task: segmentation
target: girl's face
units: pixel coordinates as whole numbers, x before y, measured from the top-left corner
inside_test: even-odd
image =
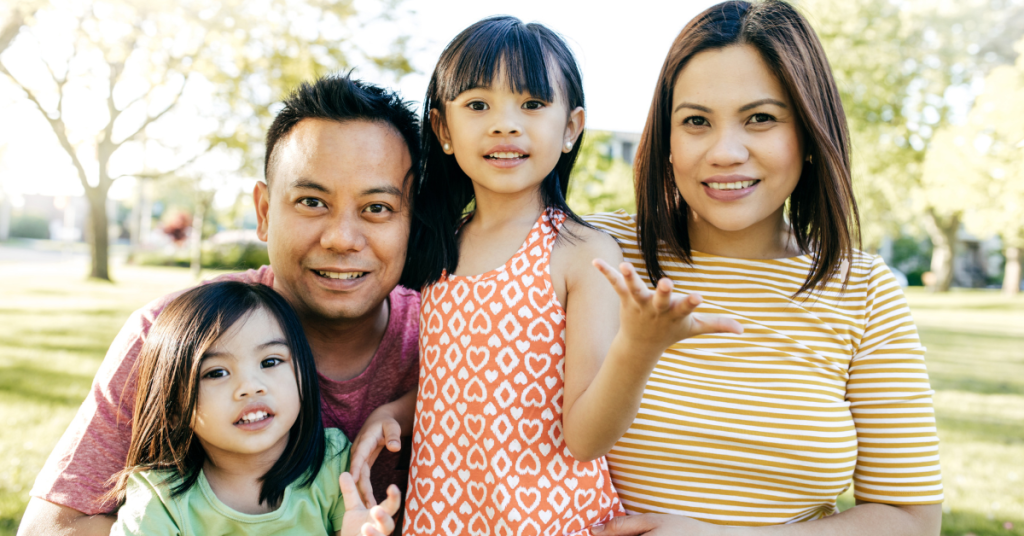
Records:
[[[705,51],[694,55],[676,78],[672,103],[670,146],[675,185],[694,214],[695,231],[705,224],[726,232],[744,231],[758,225],[782,225],[784,203],[798,184],[804,162],[802,131],[788,93],[765,64],[757,50],[747,45],[734,45],[721,49]]]
[[[432,115],[433,127],[442,145],[448,143],[447,154],[454,154],[459,166],[472,180],[478,197],[485,190],[500,194],[511,194],[537,188],[543,180],[555,167],[562,153],[570,150],[565,143],[575,143],[583,129],[584,111],[581,106],[571,111],[567,109],[567,100],[556,83],[553,102],[547,102],[526,93],[514,93],[507,85],[504,74],[498,72],[493,86],[472,89],[459,94],[454,100],[446,104],[444,125],[436,111]]]
[[[215,342],[202,357],[197,409],[193,419],[192,428],[208,455],[215,460],[219,456],[243,454],[281,454],[287,445],[289,432],[299,413],[300,399],[293,361],[286,338],[274,317],[261,307],[240,319]]]

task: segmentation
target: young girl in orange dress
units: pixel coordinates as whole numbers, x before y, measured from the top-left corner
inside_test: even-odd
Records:
[[[650,292],[623,259],[615,240],[585,224],[565,203],[567,183],[579,149],[585,120],[581,75],[571,51],[559,36],[540,24],[525,24],[511,16],[485,19],[462,31],[444,50],[434,71],[424,104],[423,138],[425,159],[422,177],[414,190],[414,220],[403,286],[423,289],[420,328],[421,369],[413,429],[413,449],[403,534],[481,536],[587,534],[590,527],[625,514],[611,482],[604,456],[634,419],[647,377],[664,348],[681,339],[706,332],[741,331],[735,320],[692,314],[700,297],[673,296],[669,280]],[[361,465],[362,454],[356,452],[352,466]]]

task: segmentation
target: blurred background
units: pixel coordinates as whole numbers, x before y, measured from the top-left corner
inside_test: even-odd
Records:
[[[108,345],[132,310],[163,294],[224,271],[255,267],[267,262],[266,247],[256,239],[251,190],[262,175],[263,135],[283,96],[299,82],[328,73],[353,70],[355,77],[396,88],[409,100],[421,101],[437,56],[456,32],[487,15],[509,14],[545,24],[564,35],[577,54],[584,74],[588,133],[570,188],[570,205],[579,213],[634,208],[631,167],[661,63],[678,30],[712,1],[570,2],[523,0],[513,3],[482,0],[272,0],[0,1],[0,426],[0,534],[14,534],[36,473],[84,397]],[[855,185],[861,210],[863,249],[881,255],[902,280],[926,346],[940,429],[946,498],[943,534],[1024,534],[1024,298],[1020,298],[1024,218],[1024,0],[806,0],[795,3],[817,29],[832,63],[851,128]],[[848,492],[840,506],[853,505]]]

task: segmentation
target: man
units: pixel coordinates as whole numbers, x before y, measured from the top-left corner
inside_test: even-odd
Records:
[[[410,222],[409,193],[418,160],[418,122],[406,103],[389,91],[344,77],[329,77],[301,86],[287,101],[267,133],[265,180],[253,190],[261,239],[267,242],[271,265],[225,278],[269,285],[282,295],[297,311],[314,354],[320,378],[324,426],[341,428],[353,440],[372,410],[415,389],[418,375],[418,293],[397,286],[404,265]],[[135,391],[133,366],[154,319],[176,294],[155,301],[134,313],[112,344],[94,380],[92,390],[36,480],[19,534],[108,534],[116,505],[103,499],[110,476],[123,468],[130,440]],[[384,451],[373,467],[373,488],[380,498],[390,482],[404,489],[408,473],[393,452]]]

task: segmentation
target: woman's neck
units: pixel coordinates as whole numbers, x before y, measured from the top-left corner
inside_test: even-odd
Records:
[[[691,249],[718,256],[743,259],[773,259],[793,257],[803,254],[783,216],[784,207],[780,207],[778,211],[762,221],[741,230],[731,231],[719,229],[689,209],[688,229]]]
[[[260,480],[279,459],[287,445],[287,434],[283,441],[264,452],[252,454],[244,454],[222,451],[203,444],[206,455],[203,470],[212,490],[219,500],[234,510],[246,514],[261,514],[276,510],[265,503],[260,503],[259,498],[263,484]]]

